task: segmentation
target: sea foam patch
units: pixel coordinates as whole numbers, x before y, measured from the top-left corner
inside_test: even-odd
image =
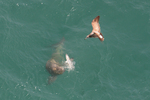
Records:
[[[64,66],[65,70],[67,70],[69,73],[70,71],[75,69],[75,62],[72,58],[71,60],[70,58],[67,53],[66,55],[65,68]]]

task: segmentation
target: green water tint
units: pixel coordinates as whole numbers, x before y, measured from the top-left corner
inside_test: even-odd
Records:
[[[150,66],[149,68],[150,62],[150,27],[150,0],[122,0],[121,2],[118,0],[63,0],[56,0],[13,0],[1,0],[0,3],[1,20],[0,27],[1,25],[0,45],[1,43],[0,62],[0,96],[1,100],[84,100],[150,100]],[[48,48],[51,42],[53,44],[58,42],[62,37],[66,38],[62,45],[61,44],[63,53],[62,59],[65,59],[65,53],[74,58],[76,62],[75,71],[68,73],[66,69],[63,74],[51,77],[50,83],[56,79],[56,81],[50,86],[45,85],[48,76],[52,76],[46,69],[45,73],[45,66],[47,61],[55,58],[54,61],[61,65],[64,60],[60,60],[60,55],[55,53],[60,50],[58,49],[58,45],[53,48]],[[99,22],[101,27],[101,31],[106,39],[102,43],[97,39],[92,38],[85,40],[84,39],[92,30],[91,21],[99,14],[101,17]],[[58,55],[56,58],[52,55]]]
[[[54,45],[55,49],[55,51],[52,55],[51,59],[47,61],[46,66],[46,68],[51,75],[49,78],[48,83],[49,84],[56,80],[57,76],[58,75],[63,74],[65,70],[63,66],[64,66],[63,61],[64,63],[63,52],[63,45],[64,39],[62,39],[59,43]]]
[[[55,59],[56,62],[60,62],[58,63],[62,65],[62,61],[64,61],[65,60],[63,56],[65,56],[62,54],[64,54],[63,50],[64,48],[63,47],[64,43],[63,45],[64,40],[63,38],[60,42],[54,45],[53,45],[55,49],[55,51],[52,55],[52,59]]]

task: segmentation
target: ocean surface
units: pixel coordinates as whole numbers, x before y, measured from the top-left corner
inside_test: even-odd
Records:
[[[150,100],[150,0],[0,0],[0,99],[3,100]],[[54,52],[52,45],[58,43],[63,38],[65,38],[64,45],[64,59],[67,53],[75,62],[75,70],[68,72],[66,71],[57,77],[56,81],[49,85],[48,84],[48,79],[50,75],[45,67],[46,63]],[[90,38],[84,41],[84,39],[92,30],[91,21],[100,14],[100,21],[101,31],[105,39],[102,43],[98,38]]]

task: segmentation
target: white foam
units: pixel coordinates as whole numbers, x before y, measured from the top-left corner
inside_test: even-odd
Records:
[[[75,69],[75,65],[74,67],[75,64],[75,60],[74,62],[72,59],[71,60],[67,54],[66,55],[65,68],[64,66],[65,70],[67,70],[69,72]]]

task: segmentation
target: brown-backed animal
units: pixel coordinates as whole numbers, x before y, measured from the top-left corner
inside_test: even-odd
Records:
[[[46,66],[47,71],[52,75],[49,77],[48,84],[49,84],[56,80],[57,76],[58,75],[62,74],[66,71],[65,70],[63,66],[64,66],[62,62],[64,61],[63,54],[63,43],[64,39],[56,45],[55,46],[55,51],[52,55],[51,59],[47,61]]]
[[[99,38],[100,41],[104,41],[104,38],[101,32],[100,33],[101,29],[100,31],[100,26],[99,22],[100,16],[98,16],[94,19],[93,19],[92,23],[91,23],[93,28],[92,32],[88,35],[87,35],[85,39],[90,38]]]

